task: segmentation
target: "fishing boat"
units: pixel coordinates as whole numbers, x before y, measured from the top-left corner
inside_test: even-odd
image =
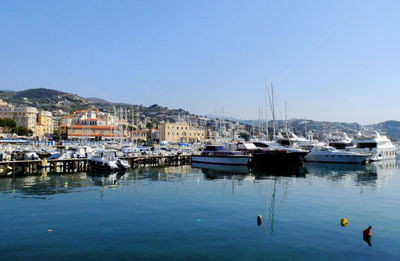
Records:
[[[308,154],[303,158],[307,161],[316,162],[343,163],[361,163],[367,161],[368,155],[355,152],[340,150],[334,148],[329,146],[314,146]]]
[[[244,155],[243,152],[238,151],[228,150],[222,145],[207,145],[203,151],[200,155],[192,155],[192,162],[197,163],[221,164],[228,165],[247,165],[251,157],[250,155]]]

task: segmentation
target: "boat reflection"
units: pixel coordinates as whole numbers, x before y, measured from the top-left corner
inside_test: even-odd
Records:
[[[264,179],[272,177],[298,177],[305,178],[306,170],[300,166],[273,166],[269,167],[265,166],[253,167],[241,166],[225,165],[211,164],[193,163],[192,166],[194,168],[200,168],[206,179],[214,179],[231,178],[233,177],[239,179],[253,179]]]
[[[303,166],[299,165],[289,165],[287,166],[274,166],[266,167],[268,166],[258,167],[253,167],[251,168],[251,172],[254,176],[255,174],[256,179],[262,179],[274,177],[287,177],[304,178],[306,177],[307,171]]]
[[[246,166],[223,165],[217,164],[194,163],[193,163],[191,167],[196,168],[202,169],[201,170],[204,175],[206,179],[220,179],[224,178],[228,176],[234,176],[238,175],[241,176],[245,176],[250,174],[250,169]]]
[[[352,180],[359,186],[380,186],[382,182],[386,180],[398,170],[397,160],[386,160],[382,161],[369,163],[365,165],[359,164],[314,163],[308,162],[304,165],[307,170],[308,175],[318,177],[325,178],[332,181],[348,180]]]

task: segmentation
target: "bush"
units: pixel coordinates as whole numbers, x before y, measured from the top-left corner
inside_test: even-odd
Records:
[[[17,127],[16,126],[16,122],[14,120],[7,118],[2,118],[4,119],[0,119],[0,127],[11,128]]]

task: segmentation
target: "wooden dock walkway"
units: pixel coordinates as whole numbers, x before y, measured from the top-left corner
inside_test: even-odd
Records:
[[[71,159],[61,159],[47,160],[47,164],[44,166],[42,160],[30,160],[8,161],[0,161],[0,168],[3,170],[0,176],[19,175],[29,175],[40,174],[44,171],[50,173],[57,173],[61,174],[81,172],[85,172],[90,171],[91,168],[90,163],[87,158],[73,158]],[[132,168],[151,166],[175,166],[189,164],[191,163],[191,156],[185,155],[179,155],[175,156],[144,156],[122,157],[119,158],[127,161]],[[6,169],[10,167],[10,171]]]

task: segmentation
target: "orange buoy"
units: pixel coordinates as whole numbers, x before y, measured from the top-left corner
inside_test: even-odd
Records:
[[[368,228],[363,231],[363,236],[366,237],[371,237],[372,233],[371,232],[372,228],[370,225]]]
[[[257,217],[257,224],[260,226],[262,223],[262,217],[263,216],[259,215]]]

